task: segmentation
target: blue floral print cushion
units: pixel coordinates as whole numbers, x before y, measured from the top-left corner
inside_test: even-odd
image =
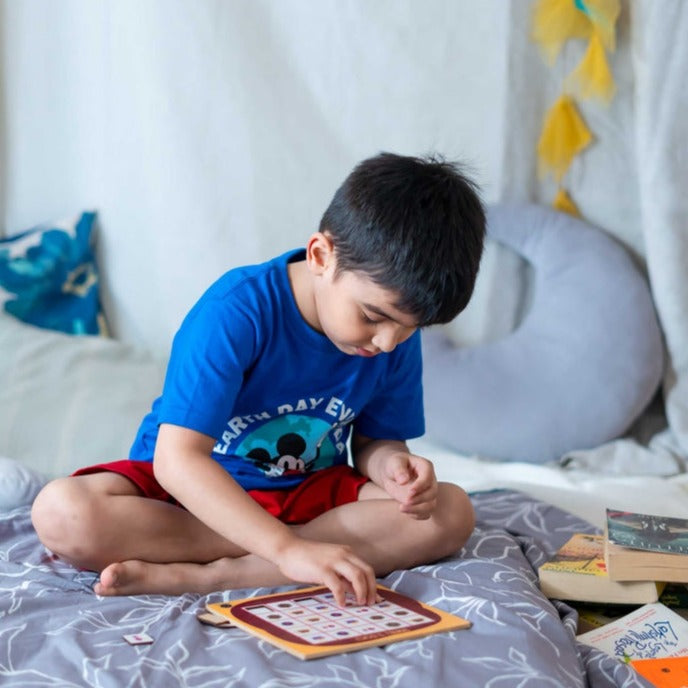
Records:
[[[0,306],[8,313],[27,323],[40,327],[77,335],[89,335],[106,334],[98,296],[98,273],[91,245],[91,236],[96,216],[95,212],[84,212],[77,219],[38,226],[16,235],[0,240]]]

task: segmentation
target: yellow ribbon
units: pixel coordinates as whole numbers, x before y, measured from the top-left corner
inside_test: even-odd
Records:
[[[545,118],[543,130],[537,145],[537,150],[539,162],[538,169],[539,176],[544,177],[548,173],[552,173],[558,183],[568,169],[574,157],[589,145],[592,140],[592,135],[571,98],[563,94],[550,109]]]
[[[567,77],[566,86],[569,91],[577,93],[580,97],[587,100],[595,98],[608,105],[613,97],[616,87],[606,57],[600,36],[596,31],[590,40],[588,47],[581,61],[574,71]]]

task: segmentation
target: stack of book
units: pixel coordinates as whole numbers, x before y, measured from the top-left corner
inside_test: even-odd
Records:
[[[633,665],[638,672],[658,687],[688,686],[688,577],[688,519],[664,517],[607,509],[605,535],[575,534],[561,547],[552,560],[542,565],[538,571],[541,589],[550,598],[587,603],[579,609],[579,640]]]
[[[620,582],[611,578],[607,571],[604,548],[605,538],[601,535],[576,533],[559,549],[554,558],[540,567],[538,572],[541,590],[549,598],[573,601],[612,604],[643,604],[657,601],[664,585],[653,581],[644,581]]]
[[[607,509],[605,535],[576,533],[565,543],[552,560],[541,566],[538,573],[542,591],[549,597],[564,600],[618,604],[644,604],[658,601],[666,583],[688,584],[688,519],[664,517]]]

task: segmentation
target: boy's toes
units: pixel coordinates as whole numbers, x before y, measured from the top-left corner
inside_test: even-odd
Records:
[[[119,563],[113,563],[108,566],[101,572],[99,581],[94,586],[94,592],[99,595],[103,596],[114,595],[118,594],[118,587],[121,581],[124,566]]]

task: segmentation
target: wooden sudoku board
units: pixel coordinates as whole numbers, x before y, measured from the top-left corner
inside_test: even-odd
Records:
[[[226,617],[235,625],[270,642],[302,659],[308,659],[416,638],[434,633],[470,628],[470,622],[378,585],[380,601],[371,606],[358,606],[348,597],[344,607],[338,606],[328,588],[318,586],[285,593],[280,593],[225,603],[208,604],[208,610]]]

